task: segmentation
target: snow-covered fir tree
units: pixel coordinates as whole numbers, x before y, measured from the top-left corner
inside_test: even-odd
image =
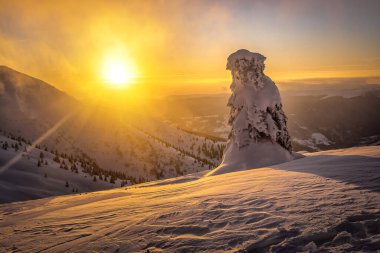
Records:
[[[216,169],[209,174],[219,174],[234,171],[260,167],[288,161],[293,159],[289,133],[286,125],[287,119],[282,109],[282,105],[280,95],[277,86],[269,77],[264,74],[264,62],[266,57],[258,53],[252,53],[245,49],[241,49],[229,56],[227,62],[227,69],[231,71],[233,81],[231,85],[232,94],[227,104],[231,109],[229,123],[232,127],[224,154],[222,164]]]

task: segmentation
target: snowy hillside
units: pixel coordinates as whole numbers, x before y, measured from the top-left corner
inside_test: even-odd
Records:
[[[130,114],[118,117],[108,116],[106,111],[96,113],[91,110],[79,113],[65,122],[57,133],[52,135],[45,143],[50,147],[59,147],[68,153],[72,152],[73,147],[79,148],[96,160],[100,167],[124,173],[129,177],[133,177],[136,182],[148,181],[178,176],[215,167],[221,159],[224,143],[186,132],[154,119]]]
[[[380,147],[362,147],[306,154],[307,157],[274,166],[208,177],[203,177],[199,174],[99,192],[77,195],[57,197],[18,203],[0,205],[0,251],[46,252],[148,252],[199,252],[203,251],[222,252],[266,252],[270,250],[274,252],[316,251],[351,252],[355,251],[374,252],[380,248]]]
[[[20,201],[73,193],[80,193],[114,188],[119,187],[124,184],[130,184],[131,182],[124,178],[117,178],[118,175],[106,171],[93,169],[94,164],[84,157],[77,156],[67,156],[56,153],[54,154],[39,146],[34,146],[22,139],[11,138],[0,134],[0,203]],[[15,159],[15,163],[6,166]]]
[[[0,173],[0,203],[32,199],[56,195],[69,194],[73,189],[82,192],[118,187],[125,182],[134,184],[153,180],[173,177],[196,172],[216,167],[224,148],[223,144],[201,137],[190,134],[163,124],[159,125],[161,130],[159,134],[139,129],[130,125],[124,125],[115,130],[106,130],[107,124],[95,125],[94,120],[87,122],[72,120],[65,124],[39,145],[33,145],[20,136],[14,137],[14,141],[6,135],[13,136],[5,132],[0,135],[1,146],[7,143],[8,149],[0,148],[0,168],[17,156],[22,157],[4,173]],[[87,165],[83,169],[77,164],[79,175],[79,182],[73,183],[78,180],[78,175],[57,169],[62,161],[58,163],[53,161],[55,154],[51,153],[59,153],[60,160],[65,160],[68,167],[72,167],[72,162],[68,162],[66,157],[73,156],[79,163],[85,156]],[[45,158],[40,167],[37,167],[40,152],[45,153]],[[108,176],[108,183],[111,179],[111,174],[115,183],[103,185],[103,179]],[[71,186],[64,187],[67,180]],[[92,183],[95,176],[98,183]],[[17,151],[13,146],[17,143]],[[93,124],[87,127],[83,124]],[[24,150],[31,151],[30,155]],[[86,172],[83,176],[82,169]],[[88,177],[84,182],[83,177]],[[45,159],[48,164],[45,167]]]
[[[127,111],[116,111],[109,108],[86,106],[44,82],[6,67],[0,67],[0,131],[32,142],[41,138],[39,145],[47,147],[49,151],[54,150],[70,155],[75,155],[79,149],[92,159],[103,170],[119,172],[126,178],[135,183],[173,177],[204,170],[215,167],[221,159],[224,146],[224,142],[187,132],[146,115],[142,117],[135,112]],[[2,160],[6,160],[9,156],[1,156]]]

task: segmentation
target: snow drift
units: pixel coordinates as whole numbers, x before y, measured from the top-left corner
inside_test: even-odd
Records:
[[[212,171],[207,175],[215,175],[238,170],[242,170],[261,167],[292,160],[293,159],[289,133],[286,125],[287,119],[282,109],[281,98],[277,87],[273,81],[263,73],[265,67],[264,62],[266,58],[261,54],[242,49],[230,55],[227,61],[227,69],[231,70],[233,81],[231,85],[232,94],[227,104],[231,109],[229,123],[232,127],[222,163],[219,167]]]

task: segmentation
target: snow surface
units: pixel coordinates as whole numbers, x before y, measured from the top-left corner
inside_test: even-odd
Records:
[[[380,147],[372,146],[310,153],[304,158],[264,168],[243,171],[208,177],[197,174],[134,186],[78,195],[55,197],[25,202],[0,205],[0,252],[16,251],[29,252],[148,252],[200,252],[263,252],[272,251],[279,252],[316,251],[351,252],[355,251],[374,252],[380,249]]]

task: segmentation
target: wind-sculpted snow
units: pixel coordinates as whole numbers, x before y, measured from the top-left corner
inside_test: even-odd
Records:
[[[249,52],[248,50],[239,50],[228,57],[227,69],[231,70],[233,81],[231,85],[232,93],[227,105],[231,108],[229,123],[232,127],[224,154],[223,160],[221,165],[213,171],[210,175],[222,174],[227,172],[265,166],[292,160],[290,137],[287,128],[287,119],[282,109],[280,94],[274,82],[263,73],[265,67],[264,62],[266,58],[261,54]]]
[[[242,252],[293,252],[300,251],[339,252],[351,252],[355,251],[374,252],[380,249],[380,147],[362,147],[340,150],[335,150],[309,154],[304,158],[266,168],[242,171],[210,177],[204,177],[200,174],[142,184],[135,186],[85,194],[58,197],[4,205],[0,205],[0,251],[43,252],[148,252]]]

